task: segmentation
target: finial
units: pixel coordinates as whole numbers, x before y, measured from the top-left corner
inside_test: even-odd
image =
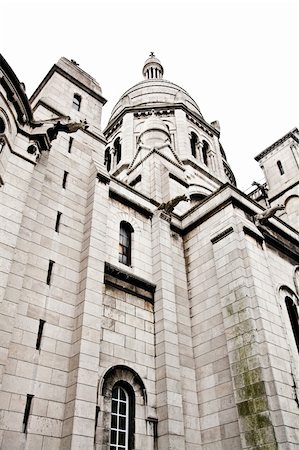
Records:
[[[150,52],[150,56],[149,54],[150,57],[155,57],[155,56],[154,52]]]

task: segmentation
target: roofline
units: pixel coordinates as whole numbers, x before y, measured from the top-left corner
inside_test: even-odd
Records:
[[[109,122],[115,118],[116,116],[114,112],[114,111],[116,107],[123,98],[127,96],[129,92],[131,92],[134,88],[138,88],[141,84],[146,83],[150,83],[165,82],[170,84],[177,88],[189,97],[193,101],[199,112],[201,116],[202,115],[201,111],[197,103],[189,93],[183,88],[175,83],[170,81],[163,78],[160,78],[156,79],[145,79],[135,84],[124,92],[120,97],[116,104],[114,106],[111,113],[109,120]]]
[[[102,95],[98,94],[75,78],[56,64],[54,64],[50,70],[36,89],[32,95],[29,100],[31,104],[32,103],[53,75],[56,72],[64,77],[81,89],[86,92],[97,100],[104,105],[107,101]]]
[[[10,66],[5,59],[1,53],[0,55],[0,67],[6,75],[9,80],[12,84],[12,85],[15,89],[17,95],[26,113],[27,117],[27,122],[31,122],[33,118],[33,116],[29,100],[25,92],[21,86],[21,83],[16,75]],[[21,118],[19,116],[18,119],[22,122]],[[10,87],[8,84],[7,86],[8,90]],[[12,98],[13,103],[18,102],[13,100]]]
[[[274,142],[271,146],[268,147],[260,153],[254,158],[257,161],[259,161],[265,156],[273,150],[273,149],[281,144],[289,138],[292,137],[298,144],[299,142],[299,138],[297,138],[294,134],[295,132],[299,133],[298,128],[293,128],[293,129],[278,140]]]

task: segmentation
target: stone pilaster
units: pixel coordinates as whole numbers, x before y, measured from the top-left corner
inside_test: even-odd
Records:
[[[159,211],[155,213],[152,222],[153,279],[156,284],[155,303],[156,360],[156,373],[158,432],[158,449],[163,450],[167,449],[180,450],[185,450],[182,389],[181,381],[176,303],[175,298],[175,287],[173,265],[173,260],[171,250],[170,227],[169,223],[170,219],[165,213]]]
[[[237,408],[242,448],[251,450],[263,448],[270,450],[275,450],[277,446],[268,398],[268,389],[263,356],[264,339],[263,332],[259,330],[257,319],[260,314],[250,271],[250,264],[248,252],[241,225],[233,222],[232,226],[228,226],[211,239],[213,246],[213,250],[223,317],[224,332],[226,336],[229,360],[234,389],[235,403]]]
[[[84,231],[84,237],[81,254],[81,275],[80,290],[76,307],[75,318],[76,325],[73,334],[73,350],[70,363],[69,382],[67,392],[67,400],[66,411],[63,429],[63,448],[73,450],[85,449],[90,450],[94,449],[95,420],[97,400],[97,394],[101,332],[101,320],[103,313],[102,298],[103,294],[105,251],[108,204],[108,185],[96,180],[96,173],[94,169],[90,183],[88,200],[86,208],[86,217]]]

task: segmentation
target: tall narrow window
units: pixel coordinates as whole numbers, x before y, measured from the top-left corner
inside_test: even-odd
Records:
[[[197,135],[193,132],[191,132],[191,136],[190,140],[191,150],[193,156],[196,157],[196,149],[198,141],[198,139]]]
[[[71,153],[71,151],[74,139],[75,138],[71,137],[69,139],[68,149],[68,153]]]
[[[38,350],[40,349],[42,336],[44,326],[45,322],[45,320],[40,319],[39,323],[39,327],[37,336],[36,345],[36,349]]]
[[[62,213],[58,211],[57,214],[55,228],[55,232],[59,233],[57,232],[59,232],[60,221]]]
[[[74,94],[72,107],[76,110],[79,111],[80,111],[81,101],[81,96],[78,94]]]
[[[104,163],[106,167],[108,172],[111,170],[111,158],[110,149],[109,147],[105,150]]]
[[[54,261],[50,260],[49,259],[49,263],[47,277],[47,285],[50,285],[51,281],[52,272],[53,268],[53,266],[55,263]]]
[[[299,319],[298,314],[297,307],[295,303],[290,297],[286,297],[285,300],[286,305],[288,313],[292,328],[298,352],[299,352]]]
[[[203,157],[203,161],[206,166],[208,166],[208,154],[209,144],[205,141],[203,141],[202,153]]]
[[[280,160],[278,162],[277,160],[277,165],[281,176],[282,175],[285,173],[284,170],[283,166]]]
[[[118,138],[114,141],[114,145],[116,156],[116,163],[118,164],[120,162],[121,158],[121,147],[120,138]]]
[[[119,250],[119,262],[120,262],[128,266],[132,265],[131,264],[131,262],[132,232],[134,231],[132,227],[128,222],[122,221],[120,224]]]
[[[35,395],[27,394],[26,404],[24,413],[23,422],[23,432],[26,433],[27,433],[27,429],[30,412],[32,400],[34,396]]]
[[[110,445],[110,450],[129,450],[129,398],[128,394],[124,388],[118,385],[113,388],[112,393],[111,418]]]
[[[0,118],[0,132],[1,134],[5,132],[5,124],[2,118]]]
[[[67,171],[64,171],[63,179],[62,183],[62,187],[65,189],[66,188],[66,184],[68,173]]]

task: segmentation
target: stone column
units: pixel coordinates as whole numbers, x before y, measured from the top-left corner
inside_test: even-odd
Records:
[[[177,450],[185,450],[182,390],[180,367],[178,334],[174,276],[170,234],[170,217],[163,212],[157,211],[154,215],[152,221],[153,265],[153,280],[156,284],[155,303],[154,309],[155,317],[156,352],[156,370],[157,376],[156,381],[158,428],[158,450],[164,450],[168,449]]]

